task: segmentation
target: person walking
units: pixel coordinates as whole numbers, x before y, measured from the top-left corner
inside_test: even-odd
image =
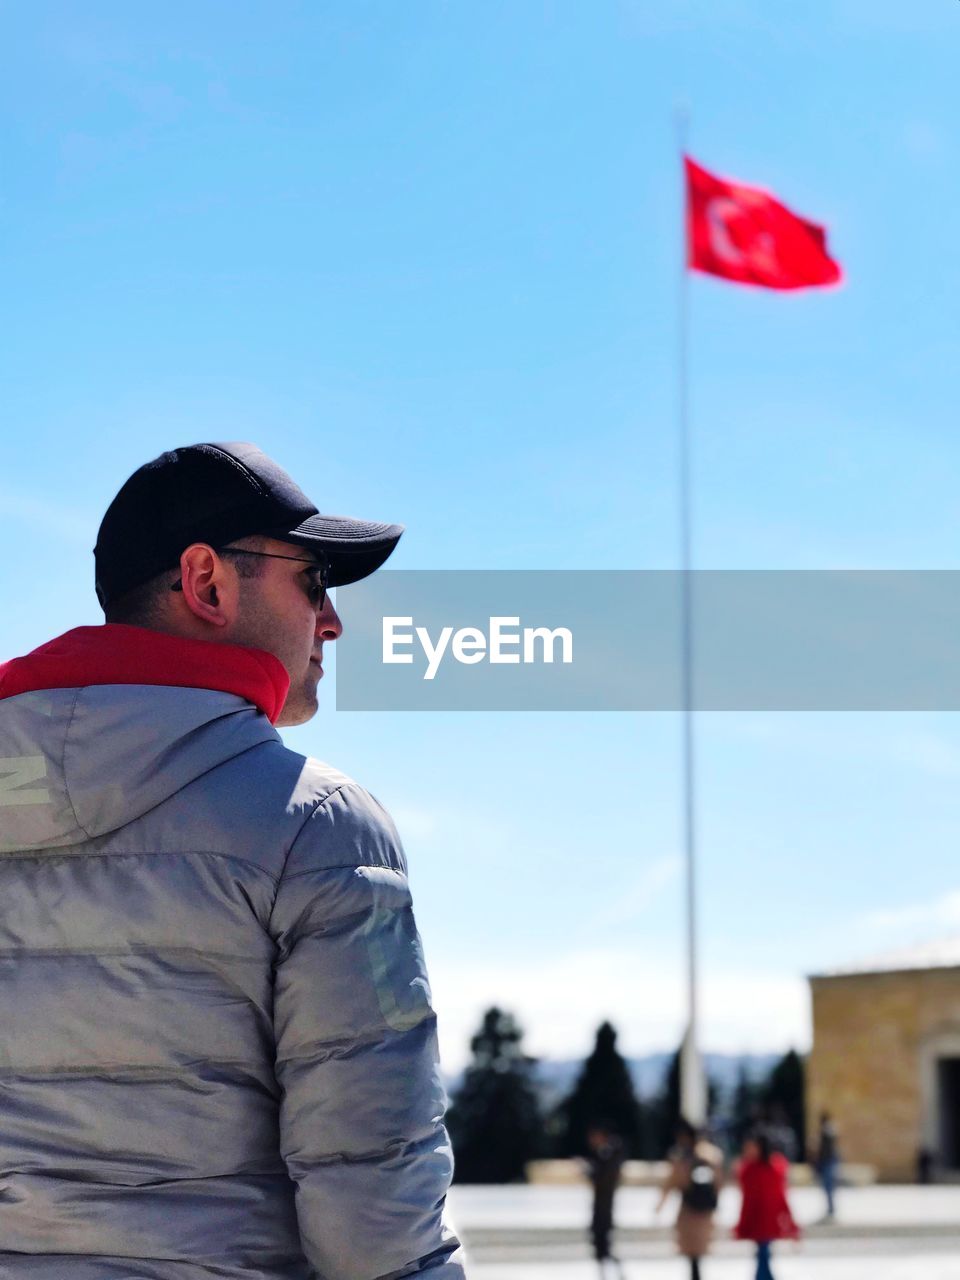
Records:
[[[774,1280],[771,1264],[773,1242],[780,1239],[798,1239],[800,1233],[789,1206],[787,1195],[788,1162],[782,1154],[773,1150],[768,1133],[761,1131],[747,1138],[738,1172],[742,1198],[740,1216],[734,1231],[736,1238],[754,1242],[756,1246],[756,1280]]]
[[[403,526],[323,515],[283,469],[253,445],[201,443],[165,452],[127,479],[102,519],[95,550],[96,588],[106,624],[79,627],[0,667],[0,867],[3,1189],[0,1199],[0,1270],[5,1280],[394,1280],[464,1280],[462,1249],[443,1212],[452,1170],[433,1013],[400,840],[388,814],[368,792],[334,767],[286,748],[274,727],[303,724],[315,714],[324,650],[343,630],[328,591],[366,578],[392,554]]]
[[[690,1280],[701,1280],[701,1261],[709,1252],[713,1234],[713,1225],[723,1179],[723,1155],[719,1148],[707,1141],[703,1134],[682,1118],[677,1125],[675,1148],[671,1151],[669,1172],[663,1184],[657,1209],[659,1213],[673,1190],[680,1193],[680,1204],[675,1229],[678,1252],[690,1261]]]
[[[829,1112],[823,1111],[820,1116],[817,1145],[814,1155],[814,1166],[826,1198],[826,1211],[824,1222],[829,1223],[835,1221],[835,1194],[840,1161],[838,1135],[836,1127]]]
[[[621,1177],[625,1152],[622,1140],[606,1122],[589,1126],[587,1133],[587,1169],[593,1188],[593,1201],[590,1232],[592,1245],[601,1278],[605,1275],[608,1262],[618,1275],[623,1276],[623,1266],[611,1251],[611,1236],[614,1226],[614,1199]]]

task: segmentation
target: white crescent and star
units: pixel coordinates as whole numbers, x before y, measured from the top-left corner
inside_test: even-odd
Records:
[[[758,267],[773,274],[777,272],[778,266],[775,247],[775,238],[769,231],[763,230],[756,233],[747,254],[740,250],[731,237],[729,223],[732,217],[742,215],[744,211],[738,202],[726,196],[712,196],[706,202],[704,214],[711,248],[717,258],[731,267],[741,268],[748,266],[754,269]]]

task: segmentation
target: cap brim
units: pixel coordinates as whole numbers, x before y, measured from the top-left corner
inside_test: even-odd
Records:
[[[394,550],[404,530],[404,525],[376,523],[348,517],[315,514],[292,529],[284,531],[270,531],[270,536],[302,546],[322,551],[329,562],[330,570],[329,586],[334,587],[347,585],[365,578],[380,568]]]

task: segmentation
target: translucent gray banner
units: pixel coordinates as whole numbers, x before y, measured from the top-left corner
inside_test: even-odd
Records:
[[[667,571],[382,571],[336,593],[345,633],[337,646],[337,708],[342,710],[613,711],[667,711],[681,707],[681,574]],[[960,571],[702,571],[691,573],[693,673],[693,706],[705,711],[960,710]]]

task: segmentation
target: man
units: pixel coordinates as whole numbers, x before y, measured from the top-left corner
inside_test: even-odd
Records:
[[[831,1223],[835,1221],[835,1201],[837,1180],[840,1162],[838,1131],[830,1113],[824,1110],[820,1115],[817,1143],[813,1159],[813,1163],[825,1194],[826,1206],[824,1222]]]
[[[442,1214],[451,1171],[432,1010],[400,844],[388,814],[345,774],[284,748],[273,726],[302,724],[315,714],[324,643],[337,639],[342,627],[326,591],[372,574],[390,555],[403,528],[322,515],[283,470],[253,446],[199,444],[161,455],[129,478],[103,517],[95,552],[98,594],[108,625],[77,629],[0,668],[0,1273],[9,1280],[360,1280],[428,1275],[431,1280],[463,1280],[461,1251]]]
[[[620,1183],[625,1153],[623,1142],[606,1121],[589,1125],[586,1136],[588,1149],[587,1166],[594,1193],[590,1231],[594,1255],[598,1265],[600,1280],[606,1275],[606,1263],[610,1262],[616,1274],[623,1277],[623,1266],[611,1251],[611,1237],[614,1227],[614,1199]]]

